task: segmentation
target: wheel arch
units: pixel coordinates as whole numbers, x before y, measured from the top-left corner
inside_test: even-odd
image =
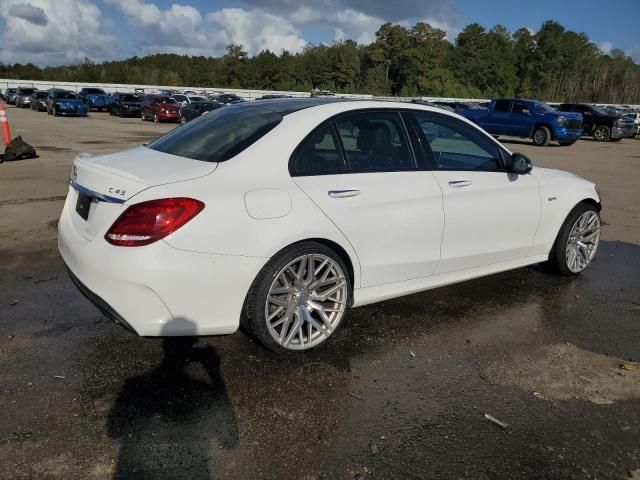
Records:
[[[547,122],[541,121],[539,121],[535,123],[531,129],[529,136],[531,138],[533,138],[534,133],[538,127],[544,127],[548,129],[551,137],[551,139],[555,139],[553,133],[553,129],[551,125]]]
[[[350,255],[344,247],[335,241],[326,238],[316,237],[310,237],[295,241],[278,250],[272,257],[303,242],[315,242],[323,245],[335,252],[343,261],[347,267],[350,279],[351,289],[354,290],[356,283],[357,285],[355,276],[356,272],[355,270],[357,263],[354,262]]]

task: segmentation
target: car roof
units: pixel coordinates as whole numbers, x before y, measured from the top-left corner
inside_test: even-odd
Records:
[[[321,98],[286,98],[258,100],[231,105],[234,108],[244,108],[259,107],[285,116],[297,112],[305,110],[318,109],[328,110],[331,115],[361,109],[403,109],[427,111],[450,116],[459,117],[454,113],[438,107],[406,102],[400,102],[360,99],[352,99],[336,97],[323,97]]]

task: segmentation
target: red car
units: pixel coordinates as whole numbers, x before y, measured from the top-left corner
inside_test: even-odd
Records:
[[[142,104],[141,119],[146,120],[153,119],[154,122],[170,121],[179,122],[179,110],[181,105],[173,99],[168,96],[162,95],[146,95],[143,100]]]

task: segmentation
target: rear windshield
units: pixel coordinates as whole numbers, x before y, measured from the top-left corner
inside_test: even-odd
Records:
[[[105,94],[105,91],[101,89],[97,88],[85,88],[84,91],[85,94]]]
[[[223,162],[235,156],[247,148],[271,130],[281,122],[282,116],[278,113],[258,107],[250,106],[228,106],[214,111],[170,132],[149,144],[148,147],[161,152],[208,162]]]
[[[23,94],[31,95],[32,94],[36,91],[35,90],[34,88],[20,88],[20,93]]]
[[[140,100],[137,96],[130,94],[122,94],[120,95],[120,99],[121,101],[130,102],[139,102]]]

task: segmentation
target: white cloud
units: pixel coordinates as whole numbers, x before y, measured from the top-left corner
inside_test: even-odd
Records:
[[[147,3],[143,0],[105,0],[106,2],[118,6],[127,16],[131,22],[143,35],[141,41],[143,54],[166,52],[195,55],[219,55],[223,53],[225,45],[232,43],[244,45],[251,56],[266,48],[279,53],[284,49],[293,52],[299,51],[307,44],[296,28],[287,19],[272,14],[260,9],[246,10],[239,8],[227,8],[210,12],[203,16],[200,11],[189,5],[173,4],[166,10],[159,9],[155,4]]]
[[[608,41],[606,41],[599,44],[598,47],[603,53],[608,54],[610,53],[613,48],[613,46],[612,42]]]
[[[632,58],[634,62],[640,64],[640,43],[636,43],[630,48],[626,50],[625,51],[625,55]]]
[[[7,63],[25,63],[30,62],[42,65],[57,65],[74,63],[86,57],[96,60],[112,58],[118,47],[114,36],[103,33],[101,26],[101,10],[89,0],[14,0],[0,0],[0,18],[4,19],[5,27],[0,33],[0,61]]]

